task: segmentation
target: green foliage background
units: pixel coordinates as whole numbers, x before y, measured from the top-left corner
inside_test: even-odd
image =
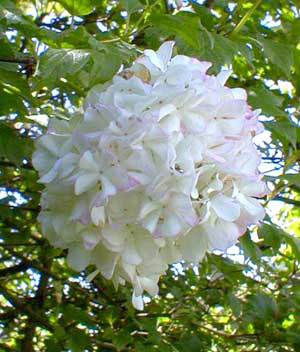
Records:
[[[300,240],[300,177],[298,173],[300,156],[299,103],[300,77],[300,4],[298,0],[231,0],[182,1],[126,0],[119,1],[98,0],[0,0],[0,351],[30,352],[35,351],[98,351],[165,352],[232,351],[300,351]],[[40,186],[37,182],[38,177],[30,162],[34,139],[44,131],[41,116],[55,117],[70,116],[71,112],[82,103],[84,97],[93,85],[109,81],[122,64],[126,67],[145,48],[157,49],[164,40],[176,40],[176,52],[213,62],[210,73],[216,73],[225,65],[232,66],[234,73],[228,82],[229,86],[246,87],[251,105],[263,110],[265,128],[271,132],[271,139],[260,144],[263,161],[274,171],[267,174],[272,192],[263,201],[267,206],[272,199],[287,203],[278,216],[266,216],[264,224],[258,229],[254,228],[243,236],[238,243],[239,257],[210,253],[197,269],[183,265],[171,268],[160,284],[160,295],[147,304],[142,314],[131,307],[131,288],[124,287],[115,292],[111,283],[98,276],[89,284],[84,279],[93,268],[88,268],[87,273],[76,273],[65,265],[66,252],[52,248],[42,236],[36,218],[39,211]],[[277,82],[291,82],[292,90],[286,90]],[[284,229],[272,223],[275,219]]]

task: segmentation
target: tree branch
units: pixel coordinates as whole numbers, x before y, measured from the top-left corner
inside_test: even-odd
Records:
[[[192,323],[193,324],[208,331],[212,333],[226,338],[241,339],[252,339],[257,338],[257,334],[229,334],[222,331],[217,330],[209,327],[197,321],[193,320]]]
[[[21,58],[11,57],[0,56],[0,62],[17,63],[19,64],[32,65],[36,63],[36,61],[34,57],[25,57]]]
[[[18,273],[24,271],[26,271],[29,267],[29,265],[25,263],[22,263],[11,267],[5,268],[0,270],[0,277],[4,277],[8,275]]]
[[[28,304],[24,303],[21,299],[17,297],[4,287],[4,286],[0,285],[0,293],[18,310],[29,317],[29,319],[30,319],[38,323],[45,328],[50,331],[53,332],[53,328],[46,318],[45,318],[39,313],[37,313],[28,306]]]

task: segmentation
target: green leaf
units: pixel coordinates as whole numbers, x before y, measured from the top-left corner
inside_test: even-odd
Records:
[[[296,130],[300,128],[289,120],[278,120],[280,121],[275,121],[265,122],[264,125],[268,130],[272,132],[272,135],[276,137],[282,141],[283,143],[287,142],[292,144],[295,149],[296,147],[297,136],[297,132]]]
[[[278,250],[280,246],[280,242],[284,241],[289,245],[290,245],[294,254],[298,261],[299,259],[300,261],[300,240],[281,229],[275,225],[264,224],[259,228],[258,233],[261,238],[264,238],[265,243],[271,245],[276,249]]]
[[[21,116],[26,114],[27,113],[27,109],[21,97],[17,96],[14,91],[13,91],[8,87],[2,86],[0,83],[0,116],[3,116],[12,113],[19,113]]]
[[[71,15],[80,16],[87,15],[93,12],[95,6],[95,2],[90,0],[57,0]]]
[[[258,229],[258,237],[264,240],[264,245],[269,246],[271,246],[274,250],[276,253],[279,249],[281,244],[281,235],[279,231],[273,226],[266,224],[262,224]]]
[[[133,341],[133,339],[131,335],[130,336],[130,331],[127,330],[127,329],[123,329],[113,333],[113,335],[112,339],[113,343],[116,347],[118,351],[122,351],[127,345]]]
[[[286,174],[284,175],[283,175],[279,177],[281,180],[285,180],[289,182],[291,184],[293,184],[300,187],[300,175],[298,174]]]
[[[259,291],[249,297],[248,299],[250,306],[252,309],[250,314],[254,316],[255,316],[256,319],[261,319],[265,320],[272,319],[276,316],[277,310],[277,308],[275,300],[271,297],[262,291]]]
[[[84,324],[88,326],[93,326],[93,320],[87,312],[73,305],[69,304],[69,305],[64,306],[62,310],[63,310],[64,315],[65,319],[69,320],[70,321],[76,321],[76,322]]]
[[[120,0],[119,2],[128,13],[129,16],[133,13],[138,11],[144,8],[141,3],[137,0]]]
[[[199,19],[195,15],[182,12],[177,15],[159,15],[155,14],[151,15],[149,19],[151,23],[160,28],[171,34],[179,35],[182,39],[192,47],[200,50],[199,31],[200,27],[199,26]]]
[[[257,87],[250,87],[248,91],[248,101],[251,106],[257,109],[262,109],[262,114],[268,116],[287,116],[287,114],[280,108],[283,102],[283,97],[274,94],[271,90],[266,88],[266,87],[262,85]]]
[[[219,67],[223,66],[225,64],[231,64],[234,58],[234,56],[238,54],[238,50],[237,47],[234,42],[223,36],[218,34],[212,33],[214,40],[213,46],[209,45],[212,47],[208,48],[206,46],[206,52],[204,52],[204,58],[212,62]]]
[[[111,79],[115,73],[119,70],[122,62],[120,56],[116,53],[112,52],[108,54],[104,52],[94,51],[92,57],[94,62],[90,73],[90,77],[89,81],[91,86],[95,85],[99,83],[103,83]]]
[[[60,78],[66,75],[74,75],[80,71],[88,62],[90,58],[90,51],[81,49],[54,49],[50,48],[41,58],[40,70],[40,74],[44,79],[48,79],[51,81],[55,81]]]
[[[32,102],[33,102],[33,98],[32,98],[29,86],[27,82],[24,78],[22,74],[4,69],[0,67],[0,83],[1,83],[6,86],[14,87],[13,91],[20,96]]]
[[[11,161],[17,165],[21,165],[24,158],[30,154],[32,147],[32,142],[31,140],[21,136],[13,129],[1,123],[0,126],[0,157],[6,158]]]
[[[262,254],[258,246],[251,240],[249,232],[248,232],[239,239],[240,243],[244,251],[244,255],[251,258],[251,259],[255,261],[259,259],[260,258]]]
[[[74,329],[69,329],[67,334],[68,344],[71,349],[72,352],[80,352],[85,351],[88,346],[90,345],[90,337],[88,337],[86,333],[82,330],[73,328]]]
[[[275,40],[264,39],[260,36],[259,41],[263,48],[266,57],[275,65],[282,70],[282,71],[289,79],[291,76],[291,68],[293,64],[293,51],[292,46],[274,41]]]

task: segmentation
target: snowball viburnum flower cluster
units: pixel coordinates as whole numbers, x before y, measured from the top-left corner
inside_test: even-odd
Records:
[[[42,210],[39,216],[44,234],[54,246],[68,249],[68,264],[78,272],[91,264],[96,266],[95,275],[99,272],[117,286],[130,282],[133,287],[133,305],[138,309],[143,309],[143,291],[155,296],[158,292],[158,281],[170,264],[180,260],[199,262],[207,252],[216,249],[224,250],[236,242],[250,224],[256,224],[264,217],[264,210],[256,198],[265,194],[266,186],[258,172],[260,158],[252,141],[252,137],[263,130],[258,120],[259,111],[252,111],[246,102],[247,96],[245,90],[237,88],[233,89],[223,86],[230,73],[224,70],[216,76],[205,74],[210,64],[186,56],[178,55],[171,59],[173,42],[165,42],[157,51],[147,50],[131,67],[114,76],[111,82],[93,88],[86,99],[83,113],[78,113],[70,120],[51,120],[47,133],[38,139],[32,162],[41,175],[40,182],[46,185],[41,202]]]

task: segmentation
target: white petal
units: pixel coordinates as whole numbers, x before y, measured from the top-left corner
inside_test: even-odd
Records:
[[[104,224],[105,222],[105,210],[104,206],[100,206],[102,207],[93,207],[91,213],[91,219],[93,223],[97,226],[100,224]]]
[[[214,210],[219,217],[227,221],[233,221],[237,219],[239,217],[240,213],[240,208],[239,204],[230,198],[225,196],[221,194],[218,195],[211,199],[211,205]]]
[[[142,296],[137,296],[136,297],[135,292],[133,292],[132,299],[132,303],[134,307],[138,310],[142,311],[144,309],[144,305],[143,298]]]
[[[142,258],[141,257],[137,251],[133,238],[128,238],[126,243],[124,251],[122,253],[122,258],[126,263],[131,264],[137,265],[141,263],[142,262]]]
[[[232,70],[222,70],[224,71],[220,71],[220,72],[217,76],[218,81],[223,85],[225,84],[227,80],[230,76],[232,74]]]
[[[75,243],[69,247],[67,258],[68,265],[72,268],[77,271],[81,271],[85,269],[90,263],[90,252],[85,249],[80,243]]]
[[[75,183],[75,194],[78,195],[89,190],[90,188],[94,187],[99,179],[99,175],[95,173],[91,173],[89,174],[85,174],[78,177]]]
[[[98,244],[98,245],[94,250],[92,254],[92,263],[96,265],[97,268],[106,279],[111,279],[113,275],[116,265],[119,259],[119,254],[117,253],[112,252],[106,249],[102,244]]]
[[[140,280],[140,282],[143,288],[144,289],[152,296],[154,296],[158,294],[158,287],[157,283],[153,280],[146,277],[141,277]]]
[[[102,229],[102,234],[103,238],[113,246],[123,246],[125,241],[127,238],[126,233],[123,229],[122,227],[114,226],[107,226]]]
[[[57,156],[59,155],[59,148],[57,142],[54,137],[50,134],[46,134],[48,135],[44,135],[38,139],[38,143],[40,144],[47,150],[54,155]]]
[[[149,231],[150,233],[154,233],[155,229],[156,229],[157,225],[160,215],[160,210],[155,210],[144,218],[142,219],[142,223],[143,227]]]
[[[160,59],[163,64],[164,68],[166,67],[171,58],[174,45],[175,45],[175,42],[173,41],[167,41],[163,43],[158,50],[157,53],[158,58]]]
[[[38,181],[38,182],[46,184],[47,183],[49,183],[53,181],[56,177],[58,173],[57,170],[58,169],[54,166],[55,167],[51,168],[49,172],[41,177]]]
[[[90,150],[87,150],[82,156],[79,162],[79,167],[83,169],[89,170],[94,173],[97,173],[99,169],[97,164],[95,160],[94,159],[93,155]]]
[[[101,237],[98,231],[96,230],[87,230],[82,233],[81,234],[81,235],[85,249],[90,251],[91,250],[98,244],[101,238]]]
[[[197,263],[203,258],[208,248],[208,241],[206,233],[201,226],[198,226],[192,230],[184,236],[179,239],[178,242],[179,248],[181,252],[184,259],[192,262]]]
[[[100,176],[101,182],[103,197],[106,198],[111,195],[113,195],[115,194],[117,190],[116,188],[107,177],[103,176],[101,178]]]

